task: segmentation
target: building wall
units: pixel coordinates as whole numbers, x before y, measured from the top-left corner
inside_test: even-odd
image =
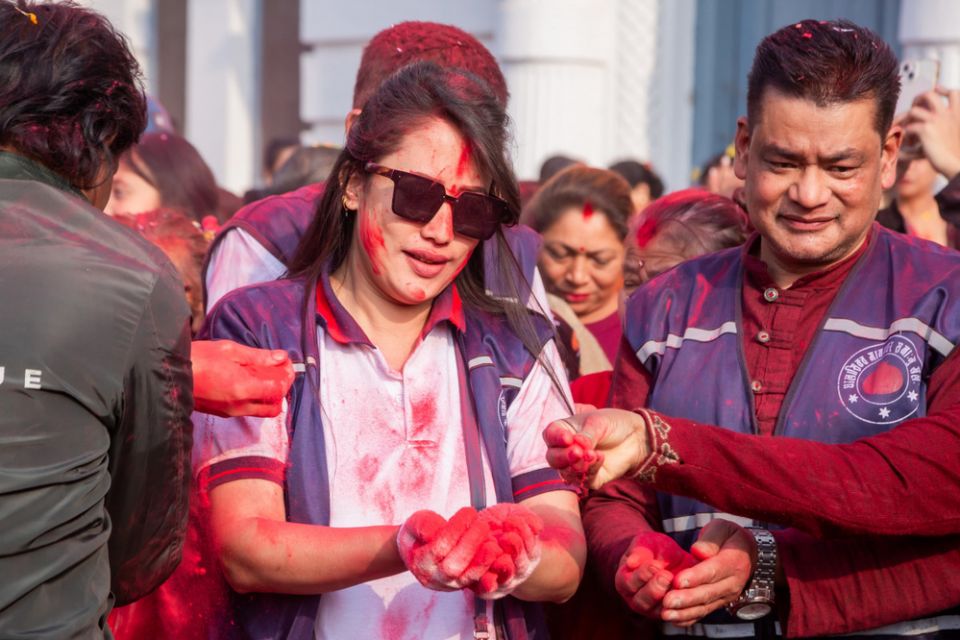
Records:
[[[898,50],[897,28],[899,20],[900,0],[806,0],[800,3],[793,0],[697,0],[696,51],[696,90],[692,156],[694,163],[700,164],[731,143],[736,127],[736,119],[746,113],[746,96],[747,76],[755,49],[764,36],[785,25],[805,19],[831,19],[846,18],[874,30]]]
[[[544,157],[561,151],[601,166],[626,156],[653,162],[671,189],[687,186],[690,168],[726,146],[732,138],[737,117],[745,112],[746,77],[755,46],[763,36],[786,23],[806,18],[828,19],[845,17],[872,28],[909,57],[937,56],[943,61],[941,84],[960,87],[960,6],[952,0],[723,0],[423,0],[416,1],[378,0],[337,4],[300,0],[299,38],[305,51],[300,57],[299,84],[303,142],[343,143],[343,119],[351,105],[353,83],[362,48],[371,35],[397,21],[416,19],[456,24],[480,38],[501,61],[512,95],[509,111],[514,123],[516,167],[521,178],[534,178]],[[184,0],[187,4],[186,67],[182,116],[186,136],[197,145],[223,185],[240,193],[259,181],[262,120],[271,114],[261,112],[262,92],[269,94],[281,70],[262,69],[261,26],[266,0]],[[106,14],[129,38],[145,70],[147,89],[157,92],[157,16],[168,0],[83,0]]]

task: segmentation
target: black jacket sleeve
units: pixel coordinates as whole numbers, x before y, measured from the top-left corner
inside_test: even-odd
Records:
[[[110,456],[111,488],[107,496],[107,510],[114,526],[109,542],[112,588],[118,605],[129,603],[149,593],[165,580],[179,564],[187,524],[192,436],[191,412],[193,407],[189,319],[181,282],[171,266],[160,273],[145,307],[128,357],[129,367],[124,383],[123,404],[117,430],[112,436]]]

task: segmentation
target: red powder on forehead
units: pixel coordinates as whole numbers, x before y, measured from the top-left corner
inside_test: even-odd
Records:
[[[360,224],[360,239],[363,247],[370,259],[372,270],[375,275],[379,275],[381,272],[379,261],[377,257],[377,252],[385,247],[381,229],[376,224],[365,215],[361,215]]]
[[[464,140],[461,150],[456,170],[456,178],[462,178],[467,170],[472,158],[472,143],[468,140]]]
[[[589,221],[595,213],[592,203],[586,202],[583,207],[582,213],[584,221]]]

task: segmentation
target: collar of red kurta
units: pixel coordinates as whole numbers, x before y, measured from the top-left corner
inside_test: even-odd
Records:
[[[324,324],[326,332],[336,341],[342,344],[358,343],[374,346],[361,327],[340,302],[332,290],[329,275],[329,271],[325,269],[319,278],[316,294],[316,303],[318,319]],[[440,322],[448,322],[461,333],[466,331],[466,323],[461,299],[455,284],[451,283],[434,301],[426,322],[421,333],[421,338],[426,337]]]
[[[843,260],[820,271],[806,275],[798,279],[791,285],[790,290],[807,289],[828,290],[837,289],[844,281],[859,259],[871,244],[876,233],[876,229],[871,227],[863,244],[852,254]],[[770,275],[766,264],[759,258],[760,250],[760,236],[759,232],[754,232],[742,246],[742,256],[745,272],[745,284],[756,289],[764,289],[770,287],[778,288]]]

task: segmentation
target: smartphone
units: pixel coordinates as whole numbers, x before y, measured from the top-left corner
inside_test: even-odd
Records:
[[[916,97],[934,89],[939,82],[940,68],[940,61],[935,59],[921,59],[917,60],[906,60],[900,66],[901,90],[896,110],[897,115],[905,113],[910,109]]]

